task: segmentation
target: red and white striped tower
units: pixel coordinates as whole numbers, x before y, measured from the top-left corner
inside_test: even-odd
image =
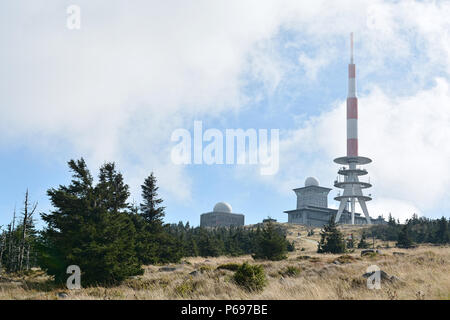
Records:
[[[347,157],[358,157],[358,129],[357,125],[358,115],[358,101],[356,95],[356,77],[355,79],[356,71],[353,55],[353,32],[351,35],[351,56],[350,63],[348,67],[348,85],[347,108]]]
[[[357,166],[370,163],[371,159],[358,156],[358,101],[356,95],[356,68],[354,63],[353,48],[353,32],[350,36],[351,44],[351,55],[350,62],[348,66],[348,85],[347,108],[347,156],[335,159],[334,162],[345,166],[339,169],[338,174],[343,176],[343,179],[338,178],[333,185],[338,188],[344,189],[343,195],[339,195],[334,199],[341,202],[336,217],[336,222],[339,222],[342,214],[347,207],[349,201],[351,205],[351,224],[355,224],[355,205],[357,200],[365,216],[368,224],[371,224],[371,219],[368,213],[366,202],[371,200],[371,197],[363,195],[362,189],[371,187],[370,183],[359,181],[358,176],[366,175],[367,171]]]

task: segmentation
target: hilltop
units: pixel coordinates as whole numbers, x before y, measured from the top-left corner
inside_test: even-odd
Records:
[[[0,299],[450,299],[450,275],[447,271],[450,260],[450,247],[444,246],[421,245],[413,249],[398,249],[389,244],[390,248],[384,248],[388,243],[377,240],[374,245],[381,248],[378,253],[361,257],[361,249],[356,249],[350,253],[342,255],[316,253],[320,230],[316,228],[312,236],[307,236],[308,227],[296,225],[281,224],[288,232],[288,239],[295,242],[296,250],[288,253],[288,259],[280,261],[254,261],[251,256],[230,257],[224,256],[211,258],[195,257],[183,259],[179,264],[155,265],[144,266],[144,275],[130,278],[120,285],[112,287],[94,287],[77,290],[69,290],[55,287],[41,270],[34,269],[24,277],[0,278]],[[261,264],[269,282],[262,292],[249,292],[236,285],[232,279],[233,271],[218,268],[221,264],[240,263]],[[370,265],[376,265],[388,274],[395,277],[395,281],[382,281],[381,290],[368,290],[366,284],[366,279],[362,276]],[[339,226],[345,234],[353,233],[359,236],[368,226]],[[298,270],[298,274],[289,274],[288,267]]]

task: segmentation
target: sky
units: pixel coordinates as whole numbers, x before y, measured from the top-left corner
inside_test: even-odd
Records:
[[[83,157],[95,177],[102,163],[114,160],[131,189],[130,202],[140,203],[140,186],[151,171],[155,173],[166,210],[165,222],[189,221],[191,225],[199,225],[200,214],[211,211],[216,202],[230,202],[234,212],[246,214],[246,223],[256,223],[269,216],[283,222],[287,221],[285,210],[295,209],[296,199],[292,189],[302,187],[307,176],[316,176],[322,186],[332,188],[338,168],[333,159],[346,154],[346,121],[347,67],[349,60],[349,34],[354,31],[359,105],[359,153],[374,160],[366,167],[370,175],[372,200],[367,204],[372,217],[391,214],[402,221],[414,213],[432,218],[450,215],[450,3],[446,1],[320,1],[273,0],[217,1],[32,0],[0,2],[0,167],[0,226],[10,222],[14,208],[21,213],[25,191],[29,189],[31,199],[38,202],[38,214],[52,209],[46,190],[71,182],[67,161]],[[170,157],[176,143],[170,137],[179,127],[193,133],[194,121],[201,121],[204,129],[216,129],[224,133],[228,129],[279,129],[279,170],[274,175],[261,175],[259,164],[175,164]],[[80,7],[80,29],[69,29],[67,24],[69,5]],[[337,190],[333,188],[329,197],[329,206],[335,208]]]

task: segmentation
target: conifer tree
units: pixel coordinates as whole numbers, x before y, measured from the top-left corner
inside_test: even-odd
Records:
[[[437,221],[437,227],[436,238],[436,242],[439,243],[444,244],[449,242],[449,238],[450,238],[449,234],[449,230],[448,223],[445,217],[443,217]]]
[[[366,242],[366,236],[365,232],[363,232],[359,243],[358,244],[358,248],[361,249],[365,249],[369,247],[370,246],[369,243]]]
[[[113,163],[107,163],[100,168],[99,183],[94,185],[92,177],[83,158],[76,161],[72,160],[68,163],[73,175],[71,183],[67,186],[49,189],[47,193],[55,210],[49,213],[41,213],[42,219],[48,224],[42,233],[40,244],[40,265],[48,274],[54,275],[56,282],[62,282],[67,278],[66,269],[69,265],[78,265],[82,272],[81,277],[82,285],[118,283],[129,276],[141,274],[142,270],[135,254],[135,242],[136,232],[133,222],[125,208],[127,208],[128,187],[123,182],[121,174],[116,172]]]
[[[157,190],[159,189],[156,184],[157,180],[152,172],[145,180],[142,186],[142,202],[140,205],[140,217],[135,219],[138,234],[137,251],[139,260],[144,264],[164,263],[171,262],[176,262],[182,257],[182,245],[178,239],[167,232],[167,228],[163,226],[163,219],[165,215],[165,207],[160,204],[164,201],[158,195]]]
[[[115,164],[113,163],[106,163],[99,169],[99,182],[96,188],[99,194],[100,199],[104,206],[112,213],[118,213],[121,209],[122,211],[129,206],[127,202],[129,195],[129,186],[124,183],[122,174],[116,171]]]
[[[157,223],[162,224],[162,220],[165,214],[165,207],[159,205],[164,201],[158,197],[158,193],[157,192],[159,188],[156,185],[156,179],[152,171],[152,173],[145,180],[142,186],[142,199],[143,201],[140,206],[141,214],[147,222],[152,223]]]
[[[324,226],[323,230],[321,232],[321,239],[318,245],[318,253],[345,253],[345,241],[343,236],[341,232],[337,228],[337,226],[335,222],[334,217],[331,217],[328,224]]]
[[[258,227],[257,233],[256,244],[255,252],[253,256],[254,259],[258,259],[281,260],[287,258],[286,254],[289,243],[286,239],[275,227],[274,222],[267,222],[261,231]]]
[[[410,237],[408,229],[408,224],[405,224],[402,228],[399,234],[397,243],[397,247],[405,248],[409,248],[412,247],[413,243]]]

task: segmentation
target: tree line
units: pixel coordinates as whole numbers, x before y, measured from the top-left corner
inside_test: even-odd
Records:
[[[393,218],[390,213],[388,223],[384,225],[373,225],[368,230],[363,232],[357,247],[361,249],[370,247],[370,245],[366,240],[367,237],[376,238],[385,241],[396,241],[396,246],[403,248],[410,248],[420,243],[426,243],[444,245],[450,243],[450,221],[443,217],[439,219],[431,219],[423,217],[419,217],[415,214],[403,224]],[[355,244],[353,234],[349,239],[345,239],[343,234],[338,228],[332,216],[329,222],[321,231],[321,239],[318,245],[317,253],[342,253],[350,249],[354,248]]]
[[[38,266],[54,278],[56,282],[62,283],[67,279],[66,268],[71,265],[77,265],[81,268],[83,285],[108,284],[118,283],[130,276],[138,275],[143,273],[142,265],[177,262],[184,257],[252,254],[255,259],[268,259],[277,260],[285,258],[287,250],[293,250],[293,244],[286,241],[286,233],[284,229],[271,223],[249,228],[238,227],[205,229],[200,227],[190,227],[188,223],[164,224],[165,209],[159,196],[156,178],[152,172],[141,185],[142,201],[139,205],[129,203],[130,189],[113,162],[106,163],[100,167],[96,183],[83,158],[76,160],[69,160],[68,165],[73,177],[68,185],[61,185],[47,191],[54,210],[40,215],[45,225],[42,230],[36,232],[33,219],[37,204],[30,204],[27,191],[20,224],[15,225],[15,218],[1,234],[0,243],[0,267],[8,272],[22,271],[33,266]]]
[[[402,246],[408,247],[416,243],[445,244],[450,243],[450,228],[449,230],[450,221],[443,217],[439,219],[432,219],[424,217],[418,217],[417,214],[413,214],[411,218],[406,220],[405,224],[400,224],[398,220],[396,221],[390,214],[386,225],[375,225],[370,230],[370,235],[375,237],[384,241],[397,241]]]
[[[223,255],[236,256],[248,254],[252,254],[255,259],[261,259],[280,260],[284,258],[287,251],[294,251],[294,244],[286,241],[286,230],[279,225],[269,222],[251,227],[231,227],[225,228],[221,227],[215,228],[190,227],[189,222],[185,225],[181,222],[177,224],[168,225],[167,229],[169,234],[173,235],[181,244],[180,249],[180,255],[184,257],[197,256],[209,256],[214,257]]]

